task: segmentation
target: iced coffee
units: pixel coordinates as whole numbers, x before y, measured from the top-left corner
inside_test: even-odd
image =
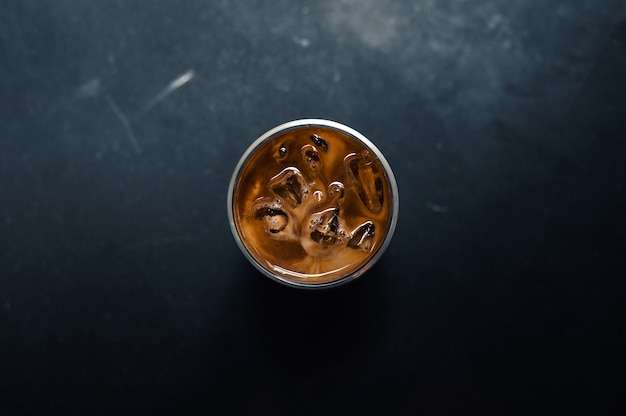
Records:
[[[302,120],[284,125],[267,133],[254,143],[241,160],[231,182],[229,201],[229,213],[235,238],[244,252],[256,267],[270,277],[293,286],[304,287],[324,287],[355,278],[368,269],[382,253],[393,233],[397,212],[397,191],[395,181],[387,163],[374,145],[357,132],[342,125],[324,120]]]

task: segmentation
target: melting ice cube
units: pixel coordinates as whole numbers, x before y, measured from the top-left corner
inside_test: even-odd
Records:
[[[315,144],[317,146],[325,151],[329,150],[328,149],[328,145],[326,141],[323,138],[316,134],[313,134],[311,137],[312,140]]]
[[[346,157],[345,162],[359,196],[363,203],[371,212],[376,213],[381,212],[383,201],[383,182],[379,168],[375,160],[369,152],[365,151],[359,154],[352,154]]]
[[[315,172],[321,167],[321,162],[320,155],[317,148],[312,145],[308,144],[303,146],[301,150],[301,155],[302,159],[305,163],[305,164],[311,171]]]
[[[340,229],[339,208],[332,208],[315,215],[311,221],[311,225],[312,231],[310,235],[311,239],[323,247],[328,247],[342,240],[341,236],[346,233]]]
[[[371,251],[373,241],[375,234],[375,226],[371,221],[367,221],[361,225],[353,232],[350,240],[347,246],[353,249],[365,252]]]
[[[294,167],[287,167],[269,181],[269,187],[275,194],[293,208],[297,208],[308,195],[308,188],[304,179],[300,171]]]
[[[329,184],[328,189],[328,195],[335,201],[339,201],[344,197],[345,191],[345,189],[344,184],[338,181],[334,181]]]
[[[265,227],[270,233],[275,234],[280,232],[284,230],[288,223],[288,217],[286,213],[281,210],[272,208],[260,208],[255,212],[255,216],[257,220],[263,221]]]

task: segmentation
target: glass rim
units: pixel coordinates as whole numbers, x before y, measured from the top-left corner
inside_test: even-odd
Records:
[[[265,276],[284,285],[300,289],[325,289],[342,285],[355,280],[371,268],[380,258],[386,250],[394,234],[398,218],[399,204],[399,198],[396,180],[391,167],[382,153],[374,144],[362,134],[348,126],[331,120],[310,118],[294,120],[279,125],[267,131],[251,143],[240,158],[232,174],[228,188],[227,201],[228,218],[232,234],[239,248],[249,262]],[[293,281],[279,274],[273,273],[261,264],[250,252],[241,238],[234,217],[234,191],[243,167],[248,161],[253,153],[264,143],[280,133],[303,127],[315,127],[317,126],[330,128],[347,134],[362,144],[375,155],[383,167],[389,184],[391,196],[391,216],[384,240],[380,246],[370,259],[356,270],[345,276],[329,282],[319,283],[308,283]]]

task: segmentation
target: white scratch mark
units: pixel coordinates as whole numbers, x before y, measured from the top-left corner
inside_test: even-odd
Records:
[[[101,83],[99,78],[95,77],[86,83],[80,86],[76,91],[75,98],[80,99],[95,97],[99,94],[101,87]]]
[[[143,112],[146,112],[173,92],[187,83],[194,79],[196,75],[194,70],[188,70],[172,81],[161,91],[147,103],[144,107]]]
[[[142,150],[137,140],[131,125],[128,119],[115,102],[112,97],[107,94],[105,97],[110,108],[115,114],[119,120],[127,134],[128,139],[135,152],[138,154],[142,154]]]
[[[447,206],[435,204],[431,202],[427,202],[427,207],[431,209],[433,212],[437,213],[441,213],[443,214],[448,213],[449,210]]]
[[[300,46],[304,48],[308,48],[306,47],[310,46],[310,40],[306,38],[296,36],[294,37],[293,38],[293,42]]]

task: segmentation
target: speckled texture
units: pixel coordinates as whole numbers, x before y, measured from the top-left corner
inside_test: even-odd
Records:
[[[282,413],[289,414],[367,413],[382,405],[392,414],[539,414],[589,406],[591,415],[610,407],[619,389],[609,378],[624,359],[616,337],[625,330],[622,320],[626,197],[625,143],[626,5],[622,0],[332,1],[241,1],[22,0],[1,2],[0,17],[0,414]],[[337,120],[373,138],[392,166],[403,195],[395,237],[381,261],[361,281],[327,293],[296,293],[264,278],[246,262],[230,235],[225,207],[228,182],[239,156],[260,133],[289,120],[312,117]]]

